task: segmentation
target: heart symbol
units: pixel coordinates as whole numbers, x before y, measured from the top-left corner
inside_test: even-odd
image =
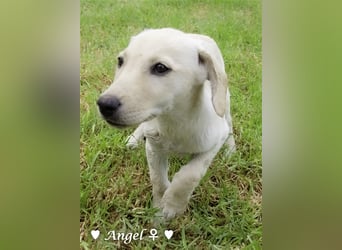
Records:
[[[164,234],[168,240],[169,239],[171,238],[173,234],[173,230],[166,230],[165,229]]]
[[[93,230],[92,229],[91,234],[94,240],[95,238],[95,240],[99,237],[100,231],[99,230]]]

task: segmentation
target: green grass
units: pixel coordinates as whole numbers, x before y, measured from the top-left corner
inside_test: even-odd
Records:
[[[262,230],[261,217],[261,26],[261,3],[255,0],[162,1],[122,0],[81,0],[81,129],[80,142],[81,146],[80,207],[80,239],[81,249],[261,249]],[[196,189],[185,214],[164,225],[157,226],[160,237],[154,242],[145,237],[143,241],[133,241],[127,245],[118,241],[105,241],[106,233],[112,230],[119,232],[138,232],[142,229],[150,230],[153,226],[152,221],[155,211],[151,206],[151,185],[149,181],[148,170],[144,148],[132,151],[125,148],[124,141],[133,129],[119,130],[111,128],[99,117],[95,103],[99,94],[112,82],[117,53],[126,46],[131,36],[146,28],[158,28],[160,27],[173,27],[189,32],[209,35],[217,41],[225,60],[229,81],[235,138],[237,143],[237,152],[229,161],[225,158],[222,150],[216,157],[204,178]],[[170,161],[170,176],[172,176],[186,160],[172,157]],[[164,228],[174,230],[174,236],[169,240],[162,236]],[[90,233],[91,229],[99,229],[102,233],[96,241],[92,239]]]

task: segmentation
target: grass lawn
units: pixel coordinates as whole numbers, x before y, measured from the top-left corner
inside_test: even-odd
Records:
[[[80,249],[262,249],[261,196],[261,176],[262,172],[261,159],[261,95],[261,3],[257,0],[210,0],[204,1],[186,0],[182,1],[172,0],[159,1],[155,0],[81,0],[81,91],[80,108],[81,112],[80,161]],[[221,49],[226,65],[229,82],[235,138],[237,145],[237,152],[229,161],[224,157],[223,150],[218,154],[200,184],[195,190],[186,213],[164,225],[157,226],[159,238],[153,241],[146,236],[153,227],[152,221],[155,211],[151,206],[152,190],[149,179],[144,147],[133,151],[126,149],[124,141],[134,129],[120,130],[111,128],[98,115],[96,101],[100,93],[112,82],[117,53],[127,46],[130,37],[146,28],[159,28],[172,27],[188,32],[206,34],[215,39]],[[144,240],[136,240],[127,245],[123,241],[105,240],[109,231],[138,233],[146,228]],[[188,160],[171,157],[170,177]],[[163,235],[166,228],[174,231],[173,237],[169,241]],[[97,229],[102,233],[97,240],[92,239],[90,231]]]

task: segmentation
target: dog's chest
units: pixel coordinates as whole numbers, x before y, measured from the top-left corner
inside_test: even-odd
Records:
[[[204,143],[204,139],[197,135],[190,136],[186,135],[179,137],[181,136],[176,136],[171,137],[169,136],[161,135],[161,141],[163,146],[162,146],[166,151],[178,153],[197,153],[207,151],[207,147]]]
[[[154,146],[156,150],[160,150],[172,153],[188,153],[192,154],[197,153],[207,152],[228,135],[228,127],[225,119],[215,118],[211,119],[207,119],[195,120],[189,119],[165,120],[161,121],[153,120],[147,123],[144,130],[144,134]]]
[[[175,127],[168,129],[161,130],[159,133],[160,147],[169,152],[180,153],[198,153],[208,151],[214,145],[216,140],[216,135],[211,134],[209,129],[195,129],[192,127],[182,126]]]

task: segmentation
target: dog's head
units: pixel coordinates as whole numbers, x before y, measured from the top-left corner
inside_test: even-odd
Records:
[[[219,116],[223,116],[225,112],[227,80],[221,55],[214,41],[205,36],[188,34],[174,29],[167,28],[154,30],[146,30],[132,38],[127,48],[117,56],[117,68],[114,81],[111,85],[100,97],[97,102],[100,111],[105,120],[112,125],[122,127],[138,124],[158,116],[191,104],[195,89],[200,88],[206,80],[210,81],[212,88],[212,100],[214,109]]]

